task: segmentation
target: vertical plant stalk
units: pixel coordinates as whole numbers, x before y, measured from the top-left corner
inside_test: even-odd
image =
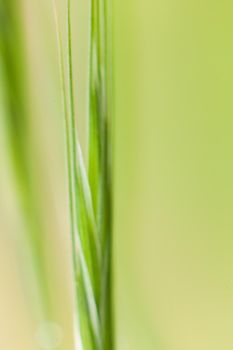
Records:
[[[88,152],[88,169],[85,167],[80,146],[78,141],[74,101],[74,91],[72,57],[71,5],[71,1],[67,0],[67,42],[68,80],[66,85],[65,63],[63,56],[62,43],[55,1],[54,8],[59,55],[62,95],[64,111],[69,194],[71,233],[76,311],[78,340],[79,348],[85,350],[113,350],[112,308],[111,291],[112,282],[111,277],[112,218],[111,152],[110,139],[110,122],[111,117],[110,98],[109,66],[106,29],[107,11],[105,0],[91,0],[90,13],[90,39],[89,106],[88,121],[89,129]]]
[[[111,31],[109,23],[108,9],[110,5],[108,0],[91,0],[91,26],[90,49],[90,91],[89,101],[90,105],[89,110],[89,154],[88,175],[93,196],[95,212],[101,248],[101,271],[102,275],[101,284],[100,314],[103,342],[103,349],[113,349],[112,309],[111,290],[112,282],[111,278],[112,270],[111,264],[112,256],[112,190],[111,167],[112,152],[110,138],[112,113],[111,106],[112,102],[111,97],[111,69],[109,43],[108,36]]]

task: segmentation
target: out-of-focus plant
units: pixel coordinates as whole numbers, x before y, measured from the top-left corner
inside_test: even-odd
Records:
[[[21,3],[16,0],[0,0],[0,62],[2,75],[1,88],[3,92],[4,112],[0,117],[4,119],[4,124],[6,125],[7,143],[8,146],[6,151],[9,155],[14,182],[15,194],[21,212],[21,216],[24,222],[24,228],[22,231],[21,243],[25,246],[18,249],[24,252],[23,270],[26,275],[27,285],[25,289],[29,291],[30,301],[34,308],[37,322],[48,321],[51,317],[51,306],[48,288],[48,278],[45,263],[45,254],[43,238],[43,227],[38,203],[36,186],[34,181],[33,158],[33,142],[30,127],[29,111],[28,106],[29,102],[27,90],[26,75],[26,62],[24,54],[24,47],[22,31],[21,15]]]
[[[71,233],[72,241],[74,280],[76,303],[75,317],[76,331],[78,335],[77,344],[84,350],[114,350],[112,318],[112,268],[111,264],[112,254],[112,207],[111,150],[112,84],[111,65],[110,6],[106,0],[92,0],[90,6],[90,60],[89,85],[88,89],[89,101],[88,125],[89,131],[87,169],[84,164],[81,148],[77,137],[76,116],[74,101],[74,89],[72,47],[71,12],[71,1],[67,0],[67,7],[68,11],[67,16],[68,45],[67,49],[68,67],[68,76],[66,77],[64,54],[55,0],[54,5],[60,63],[62,94],[64,108],[69,190]]]

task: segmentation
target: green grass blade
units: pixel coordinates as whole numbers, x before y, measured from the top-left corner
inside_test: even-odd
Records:
[[[101,289],[100,314],[104,349],[113,349],[112,311],[111,288],[112,282],[111,278],[112,270],[111,264],[112,254],[112,182],[111,176],[112,158],[111,141],[112,99],[112,94],[111,87],[112,83],[110,43],[111,33],[110,26],[108,22],[108,16],[110,9],[110,3],[104,0],[92,0],[91,17],[90,56],[90,81],[89,104],[89,168],[88,174],[93,197],[95,200],[95,209],[98,232],[101,243],[101,258],[102,256],[101,269],[102,276]]]
[[[112,225],[110,165],[111,153],[109,149],[109,139],[107,115],[107,96],[105,46],[104,20],[105,12],[104,2],[92,1],[90,41],[91,48],[90,60],[89,113],[89,136],[88,173],[85,167],[80,146],[77,137],[77,130],[75,116],[72,55],[71,5],[71,1],[67,0],[68,60],[68,91],[66,91],[65,74],[61,38],[56,11],[55,16],[60,61],[61,81],[65,120],[68,166],[68,174],[71,220],[72,241],[74,268],[75,288],[77,300],[77,312],[79,332],[81,339],[81,345],[84,350],[113,350],[111,317],[111,223]]]
[[[67,20],[68,28],[68,66],[69,72],[68,76],[69,84],[70,114],[71,128],[70,133],[71,137],[72,155],[73,179],[73,194],[75,198],[75,209],[77,221],[76,222],[77,227],[76,230],[76,236],[78,247],[77,254],[77,258],[80,264],[83,281],[83,285],[85,288],[85,297],[87,302],[91,327],[93,328],[89,330],[89,340],[92,339],[93,346],[97,349],[100,348],[100,343],[99,320],[96,302],[97,285],[95,278],[99,276],[94,271],[95,264],[93,263],[92,259],[95,253],[91,247],[92,238],[89,235],[90,233],[86,222],[84,207],[85,202],[82,195],[83,190],[78,172],[77,161],[78,161],[77,154],[77,140],[76,131],[75,112],[74,103],[73,80],[72,49],[71,11],[71,2],[68,0],[68,22]],[[83,316],[78,309],[79,322],[82,323]],[[79,289],[79,285],[77,285],[77,289]],[[90,335],[94,334],[94,338]],[[83,344],[84,350],[85,348],[85,344]]]

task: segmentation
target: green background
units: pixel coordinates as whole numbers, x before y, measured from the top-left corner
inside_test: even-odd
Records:
[[[220,1],[181,1],[138,1],[115,1],[116,45],[116,224],[117,307],[119,319],[118,328],[124,345],[119,345],[119,349],[146,349],[181,350],[231,349],[233,345],[233,235],[233,117],[233,45],[232,2],[227,0]]]

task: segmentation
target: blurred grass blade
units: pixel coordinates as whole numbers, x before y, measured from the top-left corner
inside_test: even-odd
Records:
[[[24,243],[24,247],[19,247],[21,251],[27,251],[30,261],[24,261],[24,270],[27,274],[28,289],[31,293],[30,300],[34,307],[38,317],[49,320],[51,313],[51,302],[49,292],[48,281],[45,263],[45,254],[43,242],[43,228],[42,221],[40,217],[39,208],[37,201],[37,196],[34,183],[34,178],[32,166],[33,153],[32,149],[33,142],[31,136],[30,129],[29,116],[27,107],[26,70],[26,63],[24,55],[20,18],[20,6],[18,1],[12,0],[0,0],[0,53],[2,69],[4,78],[1,83],[4,93],[4,98],[6,107],[4,116],[8,141],[9,151],[15,183],[16,195],[21,210],[25,225],[25,230],[23,239]]]

